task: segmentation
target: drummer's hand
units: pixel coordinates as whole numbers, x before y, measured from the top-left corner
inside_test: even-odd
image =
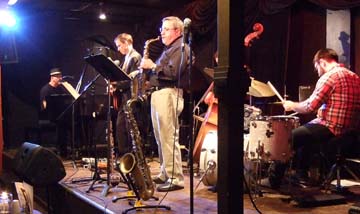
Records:
[[[286,100],[283,102],[283,106],[285,110],[286,111],[292,111],[294,107],[294,102],[292,101]]]

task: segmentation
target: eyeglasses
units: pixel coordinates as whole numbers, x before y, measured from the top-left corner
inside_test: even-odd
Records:
[[[164,31],[166,32],[171,30],[175,30],[178,28],[169,28],[163,27],[165,28],[160,27],[159,30],[160,33]]]
[[[322,59],[319,59],[314,62],[314,67],[316,71],[320,65],[320,60]]]

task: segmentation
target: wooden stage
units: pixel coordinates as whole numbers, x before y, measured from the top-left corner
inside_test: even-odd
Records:
[[[360,194],[355,194],[345,197],[345,203],[337,205],[331,205],[333,201],[325,202],[318,201],[314,202],[315,207],[303,208],[299,207],[297,201],[292,200],[290,195],[285,193],[291,192],[295,193],[296,197],[302,194],[311,197],[321,197],[326,199],[325,194],[319,194],[322,192],[316,188],[310,188],[305,191],[301,191],[296,187],[291,187],[284,185],[281,189],[276,191],[263,186],[259,188],[262,194],[261,198],[258,194],[253,194],[255,206],[263,213],[275,214],[280,213],[297,213],[301,214],[306,213],[318,214],[333,213],[348,213],[349,208],[360,198]],[[96,188],[88,193],[86,193],[92,182],[72,183],[72,180],[77,180],[83,178],[89,178],[93,175],[90,170],[79,167],[75,170],[71,162],[67,161],[65,164],[67,175],[59,184],[69,192],[76,195],[96,207],[103,213],[120,213],[127,209],[132,207],[127,199],[118,200],[116,203],[111,202],[113,197],[121,197],[126,196],[127,190],[125,185],[121,184],[117,187],[111,189],[106,197],[100,196],[103,189],[102,184],[97,182],[100,188]],[[150,209],[144,210],[140,213],[190,213],[190,203],[189,174],[184,166],[186,178],[185,189],[171,192],[167,194],[156,191],[154,195],[159,198],[159,201],[151,200],[145,201],[144,204],[151,205],[155,205],[159,204],[170,206],[172,210],[168,211],[163,209]],[[194,213],[202,214],[209,213],[217,213],[217,194],[210,188],[201,183],[194,194]],[[244,203],[244,213],[258,213],[251,202],[247,193],[245,192],[243,201]],[[156,175],[159,170],[159,164],[155,161],[149,162],[152,174]],[[194,186],[198,185],[199,177],[195,177],[194,181]],[[356,193],[359,189],[353,186],[352,190]],[[239,201],[241,197],[241,193],[239,193]],[[335,200],[334,203],[342,203]],[[322,206],[317,206],[317,202],[319,205],[326,204]],[[134,210],[128,213],[135,213]],[[329,198],[333,197],[330,193]]]
[[[103,183],[97,181],[94,186],[94,190],[87,191],[92,183],[93,172],[77,162],[75,169],[73,161],[67,160],[63,162],[66,170],[66,177],[57,186],[50,190],[50,200],[55,213],[64,213],[68,214],[75,213],[120,213],[132,207],[129,203],[129,199],[121,199],[116,202],[112,202],[113,197],[123,197],[127,195],[127,189],[125,184],[121,183],[116,187],[111,187],[106,196],[101,195],[104,188]],[[320,197],[324,198],[324,194],[320,195],[321,191],[316,187],[304,190],[297,187],[286,185],[282,186],[279,190],[274,190],[266,186],[266,178],[263,186],[258,186],[261,194],[251,194],[254,200],[254,203],[261,213],[271,214],[288,213],[295,213],[302,214],[309,213],[313,214],[344,213],[348,213],[348,211],[353,204],[360,201],[360,187],[354,186],[350,188],[353,194],[347,194],[341,202],[338,201],[334,202],[309,203],[310,207],[301,207],[298,201],[292,199],[295,197],[306,196],[302,198],[308,199],[312,197]],[[140,213],[190,213],[190,204],[189,175],[184,162],[185,182],[185,189],[164,193],[155,191],[154,196],[160,199],[157,201],[151,199],[142,203],[146,205],[155,205],[159,204],[169,206],[172,210],[158,209],[143,209]],[[194,195],[194,213],[200,214],[211,213],[217,213],[217,194],[210,188],[201,182]],[[250,199],[248,193],[239,193],[239,201],[243,195],[244,206],[243,213],[253,214],[258,213]],[[44,205],[42,210],[46,209],[46,204],[47,200],[44,193],[44,189],[35,188],[37,204]],[[155,175],[159,172],[159,164],[155,159],[149,163],[152,174]],[[197,175],[194,179],[194,187],[198,184],[199,178]],[[90,180],[79,182],[72,182],[88,178]],[[134,210],[127,213],[137,213]],[[106,173],[101,176],[106,178]],[[328,198],[333,196],[331,193]],[[242,213],[240,209],[238,213]],[[44,210],[43,213],[48,213]]]

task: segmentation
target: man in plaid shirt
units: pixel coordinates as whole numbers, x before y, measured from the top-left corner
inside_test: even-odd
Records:
[[[320,49],[315,55],[313,61],[315,69],[319,76],[315,89],[309,98],[302,102],[284,101],[283,106],[286,111],[294,111],[300,113],[308,113],[317,111],[317,117],[313,120],[306,124],[297,128],[292,131],[293,148],[295,152],[295,163],[297,174],[301,179],[306,179],[312,155],[321,148],[330,149],[325,146],[330,139],[353,130],[359,130],[360,126],[360,80],[359,76],[342,66],[338,62],[338,55],[333,49]]]

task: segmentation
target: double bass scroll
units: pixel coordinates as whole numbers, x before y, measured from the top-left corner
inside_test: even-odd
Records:
[[[256,38],[257,39],[259,39],[260,35],[263,33],[264,29],[263,25],[260,23],[255,23],[253,26],[253,28],[254,32],[248,34],[244,39],[244,45],[245,47],[249,47],[251,46],[251,42]]]

